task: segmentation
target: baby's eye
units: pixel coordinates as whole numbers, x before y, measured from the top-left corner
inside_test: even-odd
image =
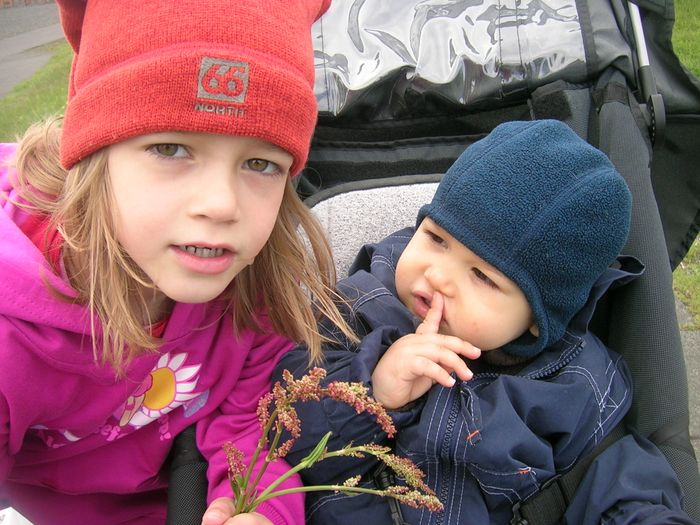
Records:
[[[187,149],[183,146],[178,144],[170,143],[164,143],[162,144],[156,144],[149,147],[149,150],[153,152],[157,155],[162,157],[171,158],[179,158],[186,157],[188,153]]]
[[[432,242],[441,246],[445,246],[446,244],[445,240],[439,235],[435,233],[428,230],[426,230],[426,233],[431,241]]]
[[[266,174],[274,174],[280,172],[280,168],[276,163],[262,159],[256,158],[254,159],[250,159],[245,162],[248,168],[254,171]]]
[[[497,285],[483,272],[477,268],[473,268],[472,271],[476,278],[488,286],[495,288],[497,288]]]

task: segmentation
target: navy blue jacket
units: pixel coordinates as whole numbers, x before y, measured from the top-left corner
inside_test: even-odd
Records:
[[[621,269],[609,269],[597,282],[588,304],[573,320],[563,338],[520,369],[505,372],[475,361],[469,366],[477,371],[471,381],[458,381],[452,389],[436,385],[427,394],[402,411],[391,411],[398,432],[392,444],[368,415],[357,415],[352,408],[329,400],[299,404],[297,409],[302,422],[302,435],[287,459],[293,464],[299,462],[328,430],[334,432],[328,449],[339,448],[348,443],[390,442],[398,454],[412,459],[426,474],[426,479],[446,508],[438,514],[400,506],[407,524],[509,523],[513,504],[532,495],[552,476],[568,470],[620,422],[631,405],[631,378],[627,367],[619,355],[609,350],[587,329],[595,304],[606,290],[632,279],[643,270],[634,258],[620,258]],[[364,246],[349,274],[337,287],[349,304],[345,316],[361,338],[359,346],[349,343],[326,321],[321,327],[339,343],[325,347],[326,380],[361,381],[371,387],[371,374],[382,353],[399,337],[415,330],[416,321],[397,298],[394,281],[395,266],[414,229],[405,228],[375,245]],[[594,461],[566,514],[567,523],[693,523],[681,509],[681,489],[673,470],[656,447],[637,435],[631,434],[618,441]],[[392,524],[388,500],[364,495],[351,497],[329,492],[307,494],[307,524]],[[331,458],[301,473],[306,484],[340,483],[352,475],[361,474],[364,486],[375,486],[376,462],[351,458]],[[274,379],[280,379],[282,369],[289,369],[297,378],[307,372],[308,352],[302,346],[283,356]]]

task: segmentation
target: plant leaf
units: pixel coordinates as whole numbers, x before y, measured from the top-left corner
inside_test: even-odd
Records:
[[[304,458],[299,462],[306,468],[310,467],[320,459],[326,450],[326,446],[332,434],[333,433],[329,431],[320,439],[318,443],[312,451]]]

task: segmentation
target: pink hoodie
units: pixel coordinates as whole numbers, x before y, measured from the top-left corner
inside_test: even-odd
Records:
[[[55,299],[42,280],[46,280],[59,290],[72,295],[69,285],[53,273],[44,256],[17,226],[27,217],[26,212],[0,199],[0,435],[0,502],[13,506],[35,524],[164,524],[167,471],[163,466],[177,433],[197,421],[197,443],[208,461],[209,499],[231,495],[222,445],[230,440],[249,456],[261,435],[255,411],[259,397],[270,389],[270,373],[281,355],[293,345],[282,336],[245,331],[235,338],[230,315],[222,315],[222,304],[176,304],[163,335],[163,345],[156,353],[133,360],[123,379],[115,380],[113,370],[94,364],[87,311],[83,306]],[[299,494],[271,500],[258,509],[275,524],[303,524],[303,498]],[[289,467],[280,461],[269,468],[262,483],[263,487]],[[0,166],[0,192],[11,193],[8,169]],[[0,145],[0,163],[14,152],[14,145]],[[296,476],[287,486],[299,485]]]

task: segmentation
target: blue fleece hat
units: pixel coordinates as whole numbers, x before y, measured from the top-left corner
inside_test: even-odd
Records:
[[[529,121],[500,124],[485,138],[473,144],[458,158],[444,176],[431,202],[420,209],[417,224],[428,216],[476,254],[497,268],[518,285],[529,301],[540,334],[536,337],[528,332],[501,348],[508,354],[531,358],[562,337],[573,316],[583,307],[596,280],[615,259],[626,242],[630,223],[631,196],[626,184],[604,153],[591,146],[566,125],[556,120]]]

